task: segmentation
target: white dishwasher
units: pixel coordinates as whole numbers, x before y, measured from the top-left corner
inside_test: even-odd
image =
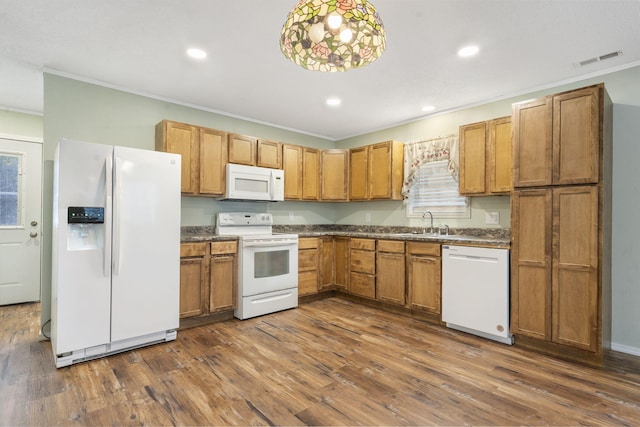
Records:
[[[442,319],[449,328],[456,329],[507,344],[513,344],[513,338],[509,329],[509,312],[510,302],[509,279],[509,249],[504,249],[442,245]]]

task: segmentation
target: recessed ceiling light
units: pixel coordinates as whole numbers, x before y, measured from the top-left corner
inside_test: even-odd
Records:
[[[341,99],[334,97],[330,98],[329,97],[326,101],[326,105],[333,107],[336,107],[340,105],[341,103]]]
[[[430,112],[435,110],[435,106],[431,105],[425,105],[427,106],[423,106],[422,109],[423,112]]]
[[[458,56],[463,57],[470,57],[476,55],[479,51],[479,47],[475,45],[471,45],[463,47],[459,50],[458,51]]]
[[[192,58],[194,59],[198,59],[199,60],[204,59],[207,57],[207,53],[203,50],[198,48],[189,48],[187,51],[187,55]]]

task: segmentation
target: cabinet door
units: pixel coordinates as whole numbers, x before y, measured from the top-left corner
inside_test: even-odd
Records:
[[[360,273],[352,271],[350,273],[350,292],[351,294],[371,299],[375,299],[375,276],[370,274]]]
[[[337,200],[346,201],[348,194],[348,150],[323,150],[321,153],[321,200]]]
[[[199,155],[198,144],[199,143],[198,128],[187,124],[164,120],[156,125],[156,150],[179,154],[181,155],[181,192],[185,194],[197,194],[198,188]]]
[[[554,184],[562,185],[567,184],[597,183],[599,171],[600,109],[600,87],[591,87],[557,95],[553,97],[553,177]]]
[[[396,253],[378,252],[376,256],[376,297],[378,300],[401,305],[405,305],[405,258],[404,253]]]
[[[210,263],[210,294],[209,311],[214,312],[222,310],[233,309],[235,300],[234,296],[236,293],[236,274],[237,268],[235,255],[224,255],[220,256],[212,256]]]
[[[350,160],[349,165],[350,169],[349,178],[349,196],[350,200],[364,200],[368,199],[368,146],[356,148],[350,150]]]
[[[303,182],[302,180],[303,190],[302,194],[304,200],[319,200],[319,176],[320,154],[318,149],[303,147]]]
[[[335,243],[333,237],[320,238],[320,253],[319,288],[320,290],[332,288],[335,282],[335,267],[334,263],[335,251]]]
[[[200,154],[199,177],[199,194],[223,195],[225,193],[226,177],[227,149],[227,136],[225,132],[212,129],[200,128],[199,143]]]
[[[302,153],[302,147],[293,145],[284,144],[282,148],[283,158],[284,182],[284,195],[285,199],[291,200],[302,199],[302,172],[303,168]]]
[[[441,314],[441,257],[412,254],[407,255],[407,284],[410,295],[410,308],[428,312],[437,315]]]
[[[348,291],[349,287],[348,283],[349,277],[349,238],[336,237],[334,250],[335,284],[338,289],[344,291]]]
[[[276,169],[282,169],[282,144],[278,142],[258,139],[257,144],[257,166]]]
[[[368,172],[369,186],[369,197],[372,199],[390,199],[392,195],[392,187],[391,170],[392,160],[391,141],[369,146]]]
[[[513,175],[514,187],[546,186],[552,184],[552,97],[546,97],[533,101],[513,104]]]
[[[486,182],[485,168],[486,160],[486,122],[482,122],[459,127],[460,141],[460,149],[459,160],[460,164],[459,181],[459,193],[462,195],[473,195],[484,194],[486,190],[485,186]]]
[[[552,341],[562,344],[596,352],[598,348],[598,303],[599,287],[597,271],[598,267],[598,189],[595,185],[583,187],[566,187],[553,189],[553,249],[552,310]]]
[[[539,190],[520,190],[512,193],[512,244],[511,253],[512,263],[511,298],[511,331],[515,334],[523,335],[543,340],[551,340],[551,288],[552,226],[552,189],[541,189]]]
[[[228,159],[229,163],[234,163],[252,166],[256,166],[256,155],[257,139],[252,137],[236,134],[228,134]]]
[[[204,285],[207,279],[206,274],[206,262],[203,256],[198,258],[182,258],[180,261],[180,318],[202,315],[206,312]]]
[[[512,188],[512,134],[511,117],[505,117],[489,121],[487,126],[488,136],[488,157],[487,161],[489,178],[489,186],[488,191],[492,194],[509,193]]]

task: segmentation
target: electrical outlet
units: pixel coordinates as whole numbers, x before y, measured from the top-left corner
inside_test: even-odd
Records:
[[[371,213],[367,212],[364,216],[365,216],[365,223],[370,223],[371,221]]]
[[[294,221],[295,217],[294,216],[294,212],[290,212],[288,213],[289,221]]]
[[[485,212],[485,224],[490,225],[497,225],[500,223],[500,219],[499,212]]]

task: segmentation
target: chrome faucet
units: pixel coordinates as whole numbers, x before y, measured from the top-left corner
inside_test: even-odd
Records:
[[[433,216],[431,212],[432,211],[425,211],[423,214],[422,218],[423,220],[423,234],[426,234],[426,228],[424,225],[424,219],[426,218],[426,214],[429,214],[430,218],[430,234],[433,234]]]

